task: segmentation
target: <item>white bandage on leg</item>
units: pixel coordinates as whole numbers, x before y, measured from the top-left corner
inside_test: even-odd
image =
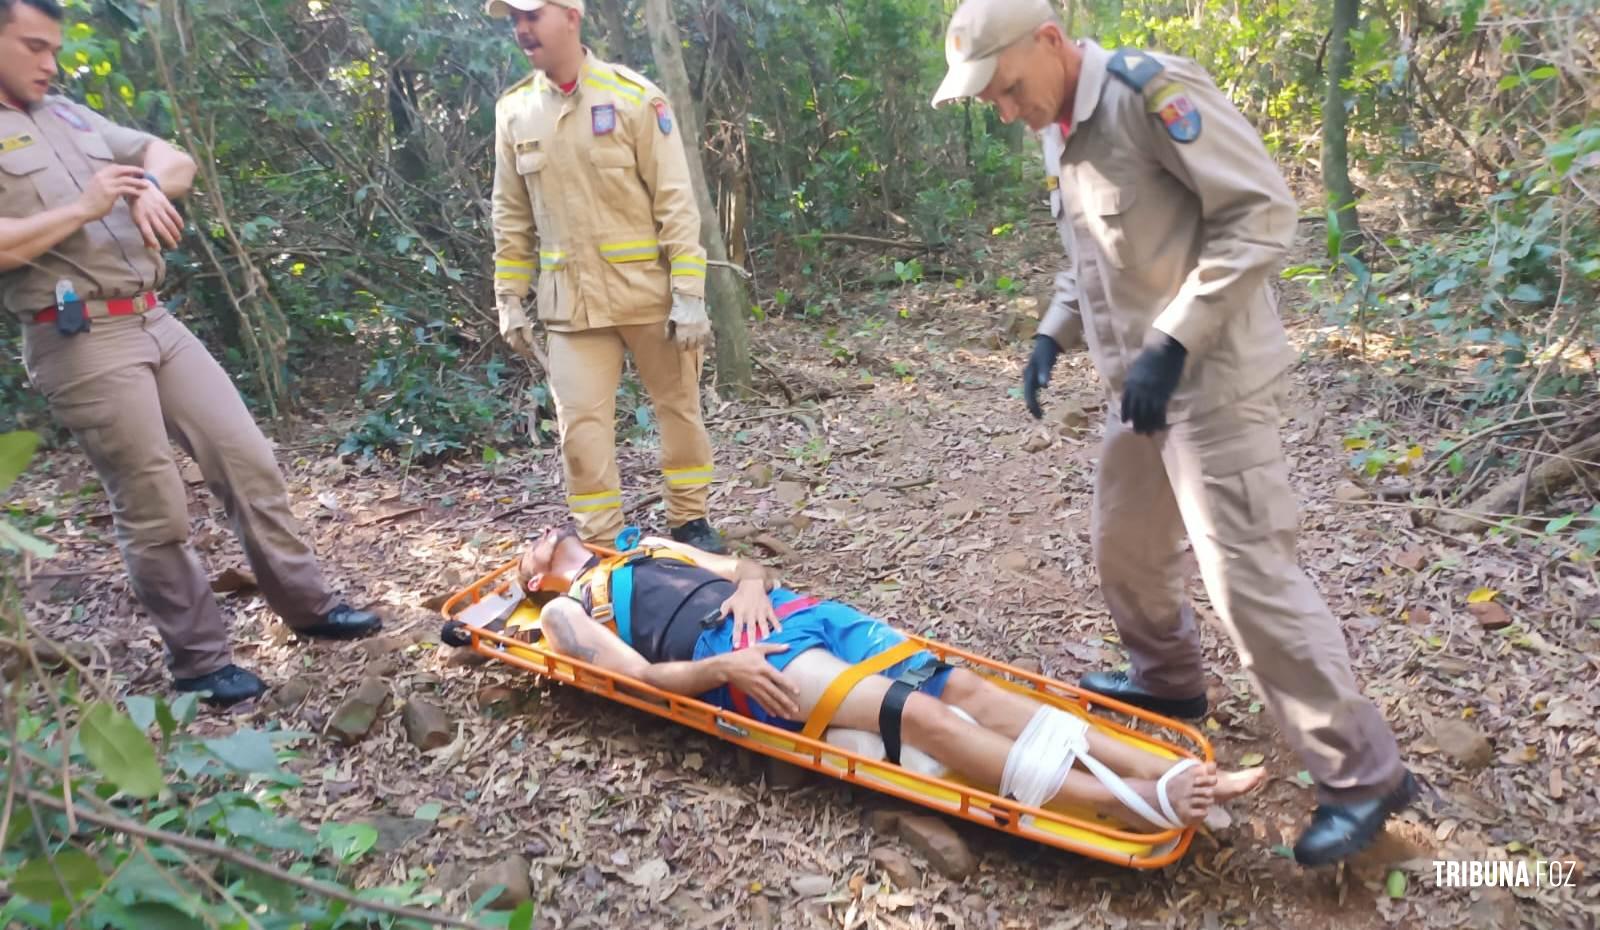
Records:
[[[1087,723],[1077,716],[1047,706],[1041,708],[1031,719],[1008,753],[1000,787],[1000,794],[1029,806],[1042,807],[1059,792],[1074,759],[1087,752]]]
[[[1167,795],[1167,783],[1180,772],[1197,763],[1194,759],[1184,759],[1173,766],[1158,782],[1157,795],[1166,817],[1156,811],[1128,785],[1124,779],[1090,754],[1088,748],[1088,721],[1054,707],[1043,706],[1032,718],[1008,754],[1000,788],[1000,795],[1034,807],[1043,807],[1058,793],[1075,759],[1082,762],[1123,804],[1143,818],[1163,829],[1178,829],[1183,826]]]

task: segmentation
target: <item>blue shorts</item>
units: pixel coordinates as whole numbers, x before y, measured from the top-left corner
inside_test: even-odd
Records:
[[[831,601],[821,601],[782,619],[781,629],[760,642],[789,645],[788,650],[767,656],[768,662],[781,671],[797,656],[811,648],[822,648],[846,663],[853,665],[901,644],[907,638],[881,621],[870,617],[847,605]],[[697,660],[733,651],[732,637],[733,621],[729,616],[719,626],[704,631],[697,641],[693,658]],[[879,673],[892,678],[938,661],[934,653],[923,650]],[[771,715],[753,698],[748,701],[752,717],[758,721],[794,731],[803,729],[803,721],[791,721]],[[932,675],[919,690],[936,698],[941,696],[951,670],[947,667]],[[706,702],[727,709],[735,709],[727,685],[699,696]],[[775,608],[802,595],[779,587],[770,594],[771,602]]]

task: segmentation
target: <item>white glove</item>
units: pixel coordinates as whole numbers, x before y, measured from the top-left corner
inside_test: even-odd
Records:
[[[533,327],[527,316],[522,298],[508,294],[497,295],[500,333],[513,350],[526,357],[533,357],[534,335]]]
[[[672,305],[667,325],[669,338],[674,338],[681,350],[688,350],[705,346],[710,341],[711,327],[703,298],[673,292]]]

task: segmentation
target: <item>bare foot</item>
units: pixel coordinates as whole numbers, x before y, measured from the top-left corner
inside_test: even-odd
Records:
[[[1249,769],[1223,772],[1219,774],[1214,795],[1215,801],[1219,804],[1250,792],[1264,782],[1267,772],[1263,766]]]
[[[1167,798],[1182,825],[1187,826],[1202,821],[1216,799],[1218,776],[1215,763],[1201,763],[1187,768],[1172,778],[1166,785]],[[1154,811],[1165,815],[1157,791],[1157,781],[1148,779],[1129,779],[1128,784]],[[1158,825],[1147,821],[1140,815],[1119,805],[1115,816],[1136,829],[1143,830],[1157,829]]]

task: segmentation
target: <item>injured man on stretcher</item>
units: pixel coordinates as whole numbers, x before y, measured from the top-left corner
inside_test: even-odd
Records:
[[[891,627],[839,602],[804,597],[777,584],[753,561],[709,553],[670,539],[645,537],[623,573],[614,568],[622,560],[597,556],[567,527],[548,528],[525,550],[518,565],[519,582],[526,591],[566,591],[542,607],[539,624],[551,650],[635,679],[661,690],[691,696],[767,724],[797,732],[841,671],[908,641]],[[837,706],[830,724],[833,730],[879,734],[878,755],[899,764],[939,776],[946,772],[1031,807],[1085,806],[1141,832],[1187,826],[1202,820],[1210,807],[1254,789],[1265,776],[1264,768],[1219,772],[1215,763],[1167,759],[1107,735],[1072,714],[1001,687],[973,671],[946,665],[930,652],[919,651],[856,684]]]

